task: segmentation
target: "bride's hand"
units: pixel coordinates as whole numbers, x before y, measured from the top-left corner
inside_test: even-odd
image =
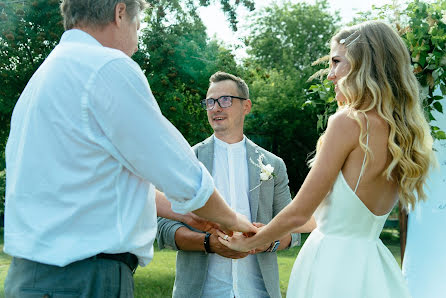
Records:
[[[247,252],[252,253],[255,251],[252,249],[248,246],[249,238],[245,237],[242,233],[235,233],[230,237],[224,233],[220,231],[217,231],[217,232],[219,236],[218,240],[224,245],[231,249],[236,250],[242,252]]]
[[[251,252],[251,254],[261,253],[266,251],[270,246],[271,245],[270,243],[266,243],[265,245],[255,248],[254,252]],[[258,222],[253,222],[253,225],[259,229],[259,230],[263,228],[265,225],[265,224]]]

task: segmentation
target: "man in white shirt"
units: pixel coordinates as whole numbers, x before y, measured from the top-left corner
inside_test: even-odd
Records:
[[[147,266],[153,255],[153,243],[156,233],[156,214],[180,220],[187,218],[183,214],[194,210],[196,214],[224,225],[229,230],[253,232],[257,229],[244,218],[232,211],[215,189],[212,178],[205,168],[196,158],[187,142],[169,121],[163,117],[140,68],[130,57],[137,49],[137,32],[140,24],[139,15],[147,3],[143,0],[63,0],[61,6],[66,31],[60,42],[35,73],[22,93],[14,109],[6,152],[7,172],[4,252],[14,256],[5,283],[6,297],[73,295],[77,297],[133,297],[133,272],[138,265]]]
[[[208,120],[214,131],[214,135],[193,147],[198,159],[206,166],[213,177],[217,188],[223,195],[231,207],[259,225],[266,224],[291,201],[285,164],[281,159],[246,138],[243,133],[244,119],[251,109],[248,86],[241,78],[222,72],[217,72],[211,77],[207,97],[202,103],[208,114]],[[178,250],[176,266],[176,274],[173,297],[247,298],[280,297],[279,277],[276,251],[299,244],[300,234],[292,234],[282,239],[278,239],[268,246],[258,248],[255,255],[233,251],[221,244],[216,233],[204,233],[191,229],[182,223],[159,217],[157,241],[160,248],[168,247]],[[313,222],[307,225],[299,232],[310,232]]]

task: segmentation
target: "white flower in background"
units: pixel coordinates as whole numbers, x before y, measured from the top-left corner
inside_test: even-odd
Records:
[[[254,161],[250,158],[251,163],[255,165],[256,167],[260,168],[261,172],[260,173],[260,177],[261,183],[252,189],[249,191],[251,191],[260,186],[263,181],[265,181],[269,180],[273,177],[275,176],[274,171],[274,167],[269,164],[265,165],[263,162],[264,156],[264,154],[260,154],[257,160],[257,163],[253,162]]]
[[[442,11],[442,19],[441,19],[443,23],[445,23],[446,25],[446,10],[442,10],[441,13]]]

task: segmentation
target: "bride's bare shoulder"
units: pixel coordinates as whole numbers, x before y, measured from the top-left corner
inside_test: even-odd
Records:
[[[337,134],[347,134],[352,137],[359,136],[360,130],[359,124],[352,115],[352,111],[348,109],[343,109],[338,111],[334,114],[329,117],[327,125],[327,132],[330,131]],[[362,118],[362,115],[358,116]]]

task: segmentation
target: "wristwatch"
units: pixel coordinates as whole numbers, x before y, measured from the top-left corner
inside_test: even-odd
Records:
[[[207,232],[204,239],[204,246],[206,254],[211,253],[212,253],[210,246],[210,238],[211,234],[208,232]]]
[[[271,252],[276,252],[280,244],[280,240],[274,240],[276,241],[272,242],[270,248],[266,251]]]

